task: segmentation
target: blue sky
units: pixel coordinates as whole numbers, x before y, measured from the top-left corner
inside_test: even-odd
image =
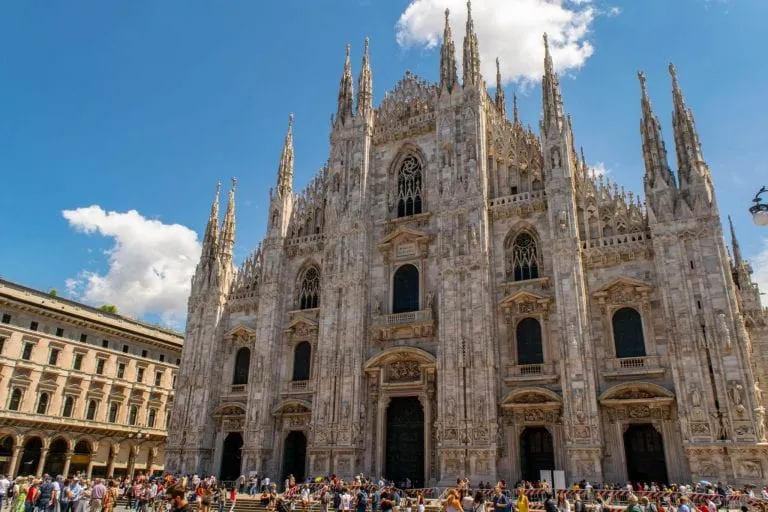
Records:
[[[363,38],[370,37],[376,103],[409,69],[431,81],[437,78],[439,53],[433,45],[444,7],[451,4],[454,35],[460,48],[464,33],[463,0],[205,1],[86,1],[4,2],[0,5],[0,99],[0,172],[3,195],[0,276],[38,288],[66,290],[92,303],[116,303],[123,312],[176,325],[182,320],[188,274],[217,180],[238,176],[237,259],[241,260],[258,242],[264,230],[267,191],[273,184],[289,111],[295,112],[296,188],[303,187],[327,158],[329,115],[334,113],[346,42],[352,43],[353,71],[358,74]],[[642,190],[637,69],[645,71],[655,110],[663,123],[672,166],[671,99],[667,62],[674,61],[698,126],[706,158],[712,170],[721,212],[733,216],[744,252],[754,259],[760,279],[768,285],[768,256],[764,233],[752,225],[746,209],[755,190],[768,182],[768,162],[762,151],[768,131],[764,31],[768,2],[758,0],[475,0],[473,6],[486,79],[494,50],[501,55],[508,100],[517,89],[523,121],[538,125],[541,93],[534,78],[540,74],[540,34],[546,30],[557,45],[554,57],[561,70],[565,109],[572,114],[577,143],[584,146],[589,163],[607,169],[610,177],[637,193]]]

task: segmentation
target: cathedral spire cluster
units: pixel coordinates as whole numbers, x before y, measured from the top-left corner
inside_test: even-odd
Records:
[[[366,37],[364,44],[364,50],[361,71],[358,80],[357,115],[369,115],[373,109],[372,100],[373,102],[373,91],[372,74],[369,59],[369,39]]]
[[[500,62],[498,56],[496,59],[496,78],[495,99],[495,103],[499,111],[503,117],[506,117],[506,100],[505,93],[502,86],[502,79],[500,69]],[[516,98],[515,100],[515,110],[516,108]]]
[[[454,88],[458,81],[457,72],[457,66],[455,52],[455,45],[452,34],[449,19],[450,10],[446,8],[445,13],[445,22],[442,45],[440,55],[440,80],[441,88],[447,88],[450,92]]]
[[[543,123],[544,129],[548,134],[553,126],[558,132],[562,127],[564,122],[562,98],[560,88],[559,78],[557,74],[554,70],[553,60],[550,51],[548,37],[544,32],[543,39],[545,52],[544,63],[544,74],[542,80]]]
[[[642,116],[640,126],[644,161],[646,170],[644,181],[649,189],[664,188],[676,188],[674,176],[669,167],[666,148],[662,135],[660,122],[653,112],[651,102],[647,92],[646,77],[643,72],[637,72],[641,87],[641,104]]]
[[[680,188],[684,189],[708,176],[708,171],[705,166],[701,146],[692,113],[686,104],[678,79],[675,65],[670,63],[668,67],[672,82],[673,103],[674,107],[672,124],[674,132]]]
[[[340,83],[339,88],[337,112],[336,116],[337,120],[343,124],[347,119],[351,119],[354,113],[353,106],[354,101],[353,78],[351,64],[351,55],[350,57],[351,48],[350,44],[346,44],[346,55],[343,74]]]
[[[288,126],[281,154],[278,171],[277,191],[278,195],[285,197],[289,196],[292,192],[293,177],[294,171],[294,158],[293,135],[293,124],[294,116],[292,112],[289,116]]]
[[[477,86],[481,85],[480,70],[480,63],[478,39],[475,31],[471,8],[471,1],[467,0],[467,15],[466,30],[463,47],[463,73],[462,78],[464,88],[470,85]]]

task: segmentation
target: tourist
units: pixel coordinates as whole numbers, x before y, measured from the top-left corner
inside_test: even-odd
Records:
[[[417,494],[417,512],[425,512],[425,508],[424,491],[419,491]]]
[[[185,498],[185,489],[176,487],[167,491],[166,494],[170,502],[172,512],[192,512],[188,502]]]
[[[230,511],[228,512],[234,512],[235,507],[238,495],[238,493],[237,489],[234,485],[230,490],[229,496],[229,500],[231,504],[230,507]],[[268,504],[268,499],[267,502]]]
[[[53,512],[54,506],[57,501],[57,497],[55,491],[55,487],[50,476],[45,474],[43,478],[43,482],[39,489],[39,495],[36,502],[38,510],[41,512]]]
[[[451,489],[448,493],[445,500],[443,501],[443,505],[445,512],[464,512],[461,503],[459,496],[459,492],[455,489]]]
[[[103,500],[107,490],[106,486],[103,484],[103,480],[100,478],[94,479],[94,484],[90,490],[90,512],[101,512],[102,510]]]
[[[518,492],[516,506],[517,512],[529,512],[529,501],[526,492],[525,488],[521,486],[518,488]]]
[[[106,489],[102,503],[102,512],[113,512],[114,508],[116,504],[118,493],[117,487],[117,483],[113,480],[109,480]]]
[[[631,493],[628,498],[628,504],[625,512],[644,512],[642,507],[640,506],[639,501],[637,496]]]
[[[340,504],[338,509],[346,512],[351,510],[352,498],[347,489],[343,487],[340,497]]]
[[[391,512],[395,505],[394,497],[392,493],[392,487],[385,487],[382,492],[380,496],[380,506],[381,512]]]
[[[356,495],[355,504],[356,512],[366,512],[367,507],[368,503],[368,494],[365,488],[360,486]]]
[[[557,509],[561,512],[571,512],[571,506],[564,492],[559,492],[557,500],[557,505],[556,503]],[[640,511],[633,511],[636,512],[642,512]]]
[[[227,491],[226,486],[222,484],[218,487],[217,496],[218,500],[217,504],[217,508],[218,512],[224,512],[226,504],[227,496]]]
[[[27,482],[21,477],[17,477],[15,481],[14,488],[14,498],[12,503],[10,512],[25,512],[25,504],[28,488]]]

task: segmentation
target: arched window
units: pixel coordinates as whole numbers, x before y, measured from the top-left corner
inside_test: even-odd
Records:
[[[311,355],[311,347],[310,343],[305,341],[298,344],[294,350],[293,374],[292,381],[302,381],[310,379]]]
[[[418,159],[414,156],[407,156],[402,162],[398,171],[397,194],[397,199],[398,217],[403,217],[410,216],[422,213],[422,166]]]
[[[20,407],[21,403],[22,395],[22,391],[18,388],[14,388],[11,394],[11,397],[9,403],[8,409],[12,411],[18,411]]]
[[[250,349],[246,347],[242,347],[237,351],[235,359],[235,364],[232,385],[240,385],[247,384],[248,380],[250,360]]]
[[[109,422],[112,423],[116,423],[119,409],[117,402],[112,402],[110,403],[109,414]]]
[[[419,311],[419,270],[413,265],[407,264],[398,268],[394,275],[393,284],[393,305],[392,312],[397,313],[415,311]]]
[[[646,355],[641,316],[635,309],[626,307],[620,309],[614,313],[612,321],[616,356],[617,358],[638,357],[642,357]]]
[[[149,410],[147,422],[147,426],[151,428],[155,426],[157,410],[153,408]]]
[[[165,416],[165,422],[163,426],[167,429],[170,427],[171,419],[171,411],[169,410],[167,410]]]
[[[320,274],[316,267],[309,267],[303,274],[299,290],[299,309],[308,309],[317,308],[319,303],[320,287]]]
[[[538,320],[531,318],[525,318],[518,323],[516,330],[517,352],[517,365],[538,364],[543,364],[543,351],[541,325]]]
[[[46,414],[49,400],[49,395],[46,393],[41,393],[39,399],[37,409],[37,414]]]
[[[67,396],[65,400],[63,409],[62,416],[67,418],[72,417],[74,405],[74,398],[71,396]]]
[[[138,408],[136,405],[132,405],[129,410],[129,425],[135,425],[137,424],[138,414]]]
[[[536,242],[530,233],[524,232],[516,236],[513,241],[507,243],[506,254],[507,279],[517,281],[539,278],[539,254],[537,248]]]
[[[86,417],[87,420],[94,420],[96,416],[97,410],[97,403],[95,400],[91,400],[88,405]]]

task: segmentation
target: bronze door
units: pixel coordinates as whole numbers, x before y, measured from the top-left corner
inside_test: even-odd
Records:
[[[422,406],[417,397],[397,397],[391,399],[387,412],[386,455],[385,475],[387,479],[394,481],[396,486],[400,486],[406,478],[410,479],[413,487],[422,487],[424,480],[424,463],[425,459],[424,432],[424,414]]]
[[[668,482],[662,435],[650,424],[630,425],[624,435],[624,441],[628,478],[630,482],[651,482],[664,483]]]

